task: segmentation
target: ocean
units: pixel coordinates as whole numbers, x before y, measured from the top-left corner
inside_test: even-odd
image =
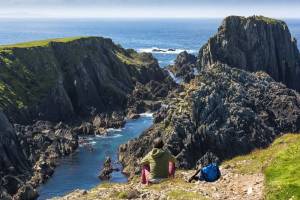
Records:
[[[154,55],[162,68],[173,63],[178,53],[185,50],[196,55],[201,47],[216,31],[223,19],[157,19],[153,20],[147,19],[142,20],[128,19],[129,20],[113,19],[98,20],[94,19],[44,20],[45,19],[26,20],[8,20],[0,19],[0,44],[10,44],[36,40],[41,40],[53,38],[80,36],[100,36],[112,38],[114,42],[120,44],[126,48],[132,48],[140,52],[153,52],[154,49],[160,49],[164,51],[154,52]],[[106,156],[111,156],[115,162],[117,159],[117,151],[120,144],[125,143],[130,139],[135,138],[152,125],[152,117],[147,115],[139,119],[129,121],[123,129],[117,130],[112,130],[109,137],[101,137],[89,138],[90,142],[94,147],[95,151],[91,152],[81,146],[76,153],[69,157],[62,159],[53,176],[47,183],[39,188],[40,200],[41,200],[65,194],[77,188],[84,189],[90,189],[101,182],[97,177]],[[300,19],[286,20],[292,34],[296,39],[300,40]],[[123,182],[127,181],[126,177],[119,172],[113,174],[112,182]]]
[[[185,50],[191,53],[197,54],[201,46],[212,36],[216,33],[218,27],[223,19],[128,19],[124,20],[120,19],[56,19],[49,20],[43,19],[26,20],[0,19],[0,44],[10,44],[35,40],[39,40],[55,38],[78,36],[100,36],[112,38],[114,42],[120,44],[126,48],[132,48],[142,52],[152,52],[153,49],[161,49],[165,50],[172,49],[176,51],[157,52],[153,55],[158,59],[160,66],[164,67],[172,63],[179,52]],[[289,19],[284,21],[286,21],[292,34],[296,39],[300,40],[300,19]],[[298,41],[298,48],[300,46]]]

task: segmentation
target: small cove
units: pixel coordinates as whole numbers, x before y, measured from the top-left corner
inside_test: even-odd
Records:
[[[121,165],[117,161],[118,145],[125,143],[129,140],[137,137],[153,124],[153,118],[151,114],[145,114],[136,120],[128,120],[124,128],[120,129],[111,129],[108,136],[103,136],[89,137],[88,140],[93,146],[94,151],[90,151],[86,148],[82,146],[79,147],[76,152],[71,155],[60,160],[54,174],[44,185],[40,186],[39,191],[40,196],[38,200],[45,200],[56,196],[60,196],[70,192],[76,189],[89,189],[101,183],[100,179],[97,178],[106,156],[110,156],[112,158],[114,166],[121,168]],[[126,182],[128,178],[119,171],[112,174],[111,182]]]

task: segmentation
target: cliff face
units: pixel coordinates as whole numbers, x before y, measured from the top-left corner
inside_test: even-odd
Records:
[[[0,145],[1,150],[0,153],[1,154],[0,159],[0,166],[1,174],[5,174],[9,172],[10,171],[16,174],[20,174],[28,172],[30,168],[29,162],[26,159],[26,158],[21,149],[15,131],[13,127],[9,122],[5,115],[4,115],[2,111],[0,111],[0,132],[1,136]]]
[[[300,79],[300,55],[297,47],[297,43],[296,39],[292,38],[289,30],[285,22],[260,16],[253,16],[248,18],[235,16],[230,16],[225,19],[219,28],[217,34],[211,38],[209,40],[200,50],[198,57],[198,65],[202,68],[206,68],[217,62],[228,64],[228,65],[253,72],[262,70],[266,72],[277,81],[279,81],[285,84],[290,88],[300,91],[300,84],[298,83]]]
[[[125,122],[125,113],[135,115],[148,110],[157,110],[160,106],[158,100],[166,96],[174,84],[167,72],[161,69],[151,54],[144,53],[140,54],[131,49],[126,50],[112,42],[112,40],[99,37],[90,37],[86,38],[73,38],[57,39],[46,41],[39,41],[0,47],[0,108],[4,109],[0,113],[0,199],[34,199],[38,196],[35,187],[44,182],[53,174],[57,159],[73,152],[78,146],[78,134],[105,134],[105,128],[122,126]],[[9,123],[7,117],[14,126]]]
[[[27,159],[20,145],[16,134],[13,127],[9,122],[5,115],[0,110],[0,181],[1,179],[0,186],[0,199],[4,199],[10,195],[16,193],[18,189],[19,180],[18,176],[29,176],[31,172],[30,162]]]
[[[11,47],[5,47],[0,50],[0,105],[8,115],[11,120],[15,122],[28,123],[34,119],[57,121],[61,120],[66,121],[76,117],[84,117],[89,116],[93,113],[124,110],[127,102],[127,97],[134,88],[137,82],[145,84],[151,81],[162,81],[167,75],[159,67],[156,60],[149,54],[139,54],[132,50],[126,50],[115,44],[109,39],[97,37],[90,37],[69,40],[65,41],[51,41],[40,44],[36,43]]]
[[[119,157],[122,163],[126,166],[125,171],[129,173],[138,172],[137,161],[147,153],[152,147],[152,143],[153,139],[159,136],[163,138],[166,144],[166,148],[170,150],[177,158],[179,166],[183,168],[192,168],[196,166],[196,163],[202,163],[209,159],[225,159],[242,154],[247,153],[256,148],[266,147],[279,135],[283,133],[296,132],[300,130],[300,97],[298,93],[277,82],[264,72],[250,73],[242,70],[236,69],[220,64],[215,64],[208,70],[204,70],[189,83],[184,86],[184,90],[170,99],[167,107],[161,109],[156,116],[154,126],[143,134],[137,139],[130,141],[120,147],[120,152]]]

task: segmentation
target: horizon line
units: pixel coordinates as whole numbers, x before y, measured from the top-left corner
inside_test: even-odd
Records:
[[[37,20],[62,19],[79,20],[77,19],[84,20],[121,20],[119,21],[126,20],[159,20],[178,19],[186,20],[193,19],[213,19],[217,20],[221,19],[225,19],[226,17],[233,16],[250,17],[255,15],[244,16],[246,15],[236,15],[232,14],[234,15],[227,15],[223,17],[219,17],[203,16],[196,17],[198,16],[192,17],[184,17],[180,16],[178,17],[174,16],[170,17],[161,17],[163,16],[157,17],[147,17],[149,16],[143,17],[94,17],[72,17],[64,16],[56,17],[50,16],[44,17],[46,16],[41,17],[37,16],[21,17],[1,17],[0,15],[0,20],[28,20],[26,19],[33,20]],[[271,17],[264,15],[256,15],[259,16],[263,16],[275,19],[282,19],[293,20],[291,19],[299,20],[300,16],[298,17],[285,17],[281,18],[277,17]]]

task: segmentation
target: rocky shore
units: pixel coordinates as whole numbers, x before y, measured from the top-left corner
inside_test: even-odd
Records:
[[[205,161],[206,153],[212,153],[221,160],[227,159],[237,155],[245,154],[256,148],[267,147],[275,138],[283,133],[292,132],[296,132],[300,130],[300,96],[296,91],[289,89],[284,85],[275,81],[270,76],[263,72],[251,73],[221,64],[216,64],[209,70],[202,71],[199,75],[188,84],[184,85],[184,90],[179,93],[175,97],[169,98],[169,104],[157,113],[154,126],[138,138],[130,141],[120,147],[119,154],[119,158],[125,167],[124,171],[130,175],[138,174],[140,169],[138,162],[152,147],[152,140],[157,137],[162,137],[166,143],[166,147],[171,153],[177,157],[179,167],[189,169],[196,167],[200,163]]]
[[[300,79],[300,54],[285,22],[260,16],[246,17],[231,16],[225,19],[215,35],[200,50],[198,56],[191,55],[186,52],[179,53],[174,65],[167,67],[175,76],[183,79],[183,83],[178,85],[172,80],[167,71],[160,68],[157,61],[151,54],[145,53],[140,54],[131,49],[124,49],[109,39],[97,37],[59,39],[46,41],[41,41],[0,48],[0,134],[0,185],[1,199],[35,199],[38,195],[35,189],[38,185],[45,182],[53,173],[58,158],[71,154],[78,146],[78,135],[106,134],[106,128],[118,128],[124,126],[126,119],[137,119],[142,112],[155,111],[154,125],[139,137],[119,147],[119,159],[124,167],[124,172],[132,177],[140,173],[139,161],[152,147],[152,140],[157,137],[162,137],[168,150],[177,157],[179,169],[192,169],[211,160],[223,161],[239,155],[246,154],[255,149],[268,147],[277,137],[290,132],[300,132],[300,100],[298,79]],[[156,199],[156,195],[134,188],[130,193],[133,197]],[[196,196],[203,191],[192,191],[182,184],[185,193],[194,192]],[[259,173],[251,182],[258,180],[259,186],[263,181]],[[225,169],[230,179],[234,176],[230,169]],[[259,190],[254,198],[260,199],[261,195]],[[228,179],[224,176],[223,186],[227,184]],[[106,167],[108,173],[112,170],[108,163]],[[109,178],[109,174],[104,170],[104,178]],[[79,193],[79,198],[87,193]],[[244,180],[243,176],[235,179]],[[241,198],[248,197],[242,194]]]
[[[21,49],[18,45],[0,48],[0,105],[3,110],[1,114],[1,125],[4,133],[1,132],[3,150],[0,157],[1,169],[1,198],[12,199],[35,199],[38,195],[35,188],[46,181],[53,174],[57,159],[70,154],[75,151],[78,146],[78,136],[85,135],[106,134],[106,129],[123,127],[127,118],[137,118],[139,114],[148,111],[154,111],[160,108],[162,100],[176,85],[166,71],[162,70],[151,54],[143,53],[139,54],[133,50],[126,50],[115,44],[109,39],[97,37],[89,37],[85,38],[69,38],[35,42],[23,44]]]
[[[155,124],[138,138],[130,141],[119,148],[119,159],[125,167],[124,172],[133,175],[138,174],[140,169],[138,164],[139,160],[151,149],[151,143],[155,137],[162,137],[166,144],[166,148],[177,157],[179,167],[189,169],[196,167],[199,163],[205,163],[210,157],[221,160],[248,153],[253,149],[267,147],[274,139],[282,134],[290,132],[300,132],[300,100],[299,93],[293,89],[298,90],[299,69],[299,52],[296,45],[296,41],[292,38],[287,26],[283,21],[268,18],[260,16],[245,17],[231,16],[224,19],[216,35],[209,39],[208,43],[201,48],[197,57],[184,52],[178,55],[174,65],[168,67],[170,71],[185,82],[168,96],[164,107],[155,116]]]

